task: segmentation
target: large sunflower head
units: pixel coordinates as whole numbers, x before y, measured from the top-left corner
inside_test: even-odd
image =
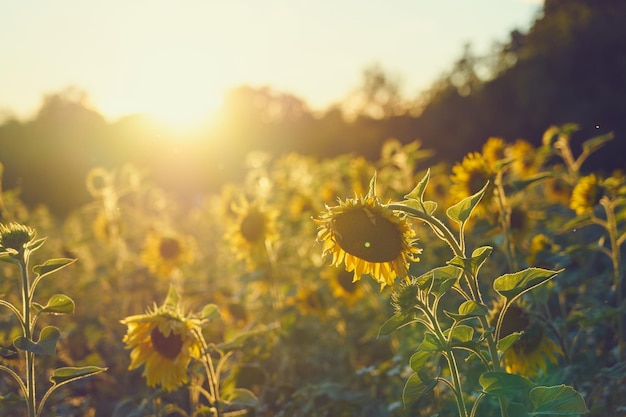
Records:
[[[149,386],[154,387],[159,385],[167,391],[172,391],[188,381],[187,368],[192,358],[199,358],[202,351],[202,344],[199,338],[200,324],[198,320],[185,316],[178,308],[166,303],[164,306],[151,308],[146,314],[128,317],[120,322],[127,325],[127,332],[123,339],[127,349],[131,350],[131,362],[128,369],[132,370],[144,366],[143,375],[146,379]]]
[[[456,202],[472,195],[480,191],[489,181],[489,185],[482,200],[486,202],[490,202],[493,195],[495,172],[480,153],[474,152],[465,156],[461,163],[457,163],[452,169],[450,192],[450,197]],[[485,212],[482,204],[477,206],[476,210],[479,212]]]
[[[563,355],[561,348],[549,337],[543,324],[529,313],[525,307],[514,303],[507,309],[503,318],[500,333],[500,339],[516,332],[522,332],[521,336],[505,353],[503,359],[507,372],[523,375],[530,377],[536,376],[541,372],[546,373],[548,362],[558,363],[557,355]],[[502,304],[497,304],[492,311],[490,322],[494,324],[502,308]]]
[[[589,175],[581,177],[574,188],[571,195],[569,207],[576,212],[577,215],[581,215],[592,212],[594,207],[598,204],[602,195],[602,191],[599,180],[596,175],[592,173]]]
[[[409,261],[418,261],[421,250],[415,246],[415,234],[405,218],[398,215],[381,203],[376,196],[350,199],[340,201],[338,206],[330,207],[315,221],[319,226],[317,240],[323,242],[323,255],[332,254],[332,264],[338,266],[344,263],[346,271],[353,272],[353,281],[357,281],[364,274],[368,274],[381,285],[381,289],[386,285],[393,285],[395,277],[407,278]]]
[[[250,267],[254,267],[263,262],[263,255],[265,248],[265,241],[276,239],[276,222],[277,212],[267,208],[259,202],[254,202],[250,203],[244,200],[240,205],[233,206],[233,210],[237,216],[227,233],[227,237],[230,241],[233,250],[239,259],[245,260]]]
[[[195,242],[193,238],[189,236],[181,236],[171,233],[164,233],[152,232],[147,235],[145,240],[141,258],[144,263],[153,274],[166,277],[176,268],[180,268],[183,265],[192,263],[194,258],[194,250]]]

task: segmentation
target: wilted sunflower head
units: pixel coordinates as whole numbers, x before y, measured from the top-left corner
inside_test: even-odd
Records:
[[[461,162],[452,167],[452,174],[450,178],[452,183],[450,187],[450,197],[457,202],[478,192],[489,182],[489,185],[486,190],[482,201],[487,202],[491,201],[493,194],[493,183],[495,176],[495,172],[480,153],[474,152],[465,156]],[[483,204],[479,204],[475,209],[479,212],[484,212]]]
[[[546,373],[548,362],[558,363],[557,355],[563,355],[561,348],[549,337],[543,324],[529,313],[525,307],[518,304],[514,304],[508,307],[502,320],[499,337],[502,338],[516,332],[523,332],[520,337],[505,353],[503,358],[507,372],[533,377],[541,372]],[[502,304],[496,304],[491,313],[490,322],[494,326],[502,308]]]
[[[361,197],[339,202],[338,206],[328,207],[315,222],[319,225],[317,240],[323,243],[323,255],[332,254],[332,264],[339,266],[343,262],[347,271],[354,272],[353,281],[360,279],[363,274],[368,274],[381,285],[381,289],[386,285],[393,285],[395,277],[406,278],[408,274],[408,265],[410,261],[417,262],[421,250],[415,246],[415,234],[405,218],[396,214],[385,206],[375,197]]]
[[[182,236],[172,233],[162,233],[152,232],[147,235],[144,243],[144,247],[141,255],[141,259],[151,272],[159,276],[168,276],[175,268],[179,268],[183,265],[192,263],[194,258],[194,250],[195,242],[193,238],[189,236]]]
[[[596,175],[592,173],[593,174],[581,177],[573,189],[571,197],[569,207],[576,212],[577,215],[581,215],[592,212],[594,207],[598,204],[602,195],[602,191],[599,180]]]
[[[183,314],[180,310],[169,305],[165,305],[148,310],[147,314],[130,316],[120,322],[127,325],[127,332],[123,339],[127,349],[131,350],[131,362],[128,369],[132,370],[144,366],[143,375],[146,379],[149,386],[153,387],[159,385],[167,391],[172,391],[188,381],[187,368],[192,358],[199,358],[202,350],[202,344],[199,337],[200,325],[199,321]]]

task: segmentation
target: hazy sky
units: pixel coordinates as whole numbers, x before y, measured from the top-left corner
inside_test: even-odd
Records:
[[[401,77],[405,95],[413,96],[426,87],[458,58],[465,43],[471,42],[474,51],[480,53],[488,50],[495,41],[507,41],[509,32],[516,27],[527,31],[542,5],[538,0],[147,0],[0,0],[0,109],[24,118],[32,117],[41,104],[42,95],[59,92],[69,86],[76,86],[88,92],[92,103],[102,114],[111,119],[133,112],[151,113],[172,121],[197,120],[219,106],[226,90],[238,85],[269,86],[302,98],[315,110],[341,100],[360,83],[362,69],[377,62],[389,73]]]

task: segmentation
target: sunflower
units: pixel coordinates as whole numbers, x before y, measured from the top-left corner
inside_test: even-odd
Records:
[[[419,262],[417,255],[422,250],[414,246],[415,234],[404,217],[400,217],[384,205],[375,197],[359,197],[343,201],[339,200],[339,206],[330,207],[315,221],[319,226],[317,238],[323,245],[323,255],[332,254],[332,264],[339,266],[343,262],[347,271],[353,273],[353,282],[359,280],[363,274],[368,274],[381,285],[381,290],[386,285],[393,285],[395,278],[407,278],[409,261]]]
[[[466,154],[461,163],[457,163],[452,169],[450,192],[450,196],[455,202],[459,201],[476,193],[482,189],[489,180],[489,184],[482,201],[489,202],[493,194],[493,182],[495,177],[495,173],[481,154],[476,152]],[[476,207],[477,212],[484,214],[485,210],[481,204]]]
[[[151,232],[147,235],[144,243],[144,247],[141,255],[141,259],[151,272],[156,275],[166,277],[175,269],[185,264],[189,264],[193,262],[194,256],[193,250],[194,246],[194,241],[192,237],[188,236],[179,236],[175,234]]]
[[[159,385],[167,391],[172,391],[188,381],[187,368],[192,358],[199,359],[202,349],[202,344],[197,335],[200,330],[200,323],[196,320],[185,316],[180,310],[169,305],[165,305],[148,310],[147,314],[130,316],[120,322],[127,325],[127,332],[123,339],[127,349],[131,350],[131,362],[128,369],[132,370],[144,366],[143,375],[147,380],[148,386],[154,387]]]
[[[515,143],[507,147],[505,151],[506,156],[512,159],[511,169],[513,174],[518,178],[523,178],[535,174],[537,171],[536,158],[535,160],[536,154],[534,146],[530,143],[519,138]]]
[[[324,276],[328,281],[331,290],[334,297],[349,306],[354,306],[357,302],[363,298],[365,292],[363,286],[352,282],[353,280],[353,274],[350,272],[343,269],[328,267],[323,272]]]
[[[259,202],[250,203],[244,200],[239,206],[234,206],[233,209],[237,216],[226,236],[230,240],[232,248],[238,259],[245,260],[250,268],[254,268],[266,261],[264,258],[266,241],[275,239],[276,235],[276,221],[277,213],[273,210],[267,209]]]
[[[573,190],[570,200],[569,207],[576,212],[577,215],[581,215],[592,212],[595,205],[597,205],[602,195],[602,192],[599,181],[595,174],[593,174],[581,177]]]
[[[482,155],[484,159],[489,165],[493,167],[497,161],[501,160],[505,158],[505,151],[506,145],[505,141],[501,138],[497,137],[490,137],[485,143],[482,148]]]
[[[547,335],[544,325],[528,313],[527,309],[520,305],[514,304],[509,306],[503,319],[500,331],[500,339],[516,332],[523,332],[520,337],[504,354],[503,359],[507,372],[523,375],[530,377],[537,376],[541,372],[546,374],[548,362],[558,363],[557,355],[563,355],[561,348]],[[492,311],[490,322],[494,325],[502,308],[502,304],[497,304]]]

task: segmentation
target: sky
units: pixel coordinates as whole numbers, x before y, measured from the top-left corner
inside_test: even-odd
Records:
[[[461,55],[464,44],[471,43],[474,53],[488,52],[494,43],[507,41],[511,29],[527,31],[542,7],[541,0],[161,0],[0,0],[0,112],[25,119],[34,117],[46,94],[59,93],[69,87],[76,87],[88,93],[91,105],[110,121],[134,113],[147,113],[172,123],[197,123],[218,109],[228,90],[240,85],[269,86],[278,91],[292,94],[304,100],[312,110],[321,110],[342,100],[360,86],[362,70],[375,64],[399,79],[405,96],[412,97],[424,90]]]

